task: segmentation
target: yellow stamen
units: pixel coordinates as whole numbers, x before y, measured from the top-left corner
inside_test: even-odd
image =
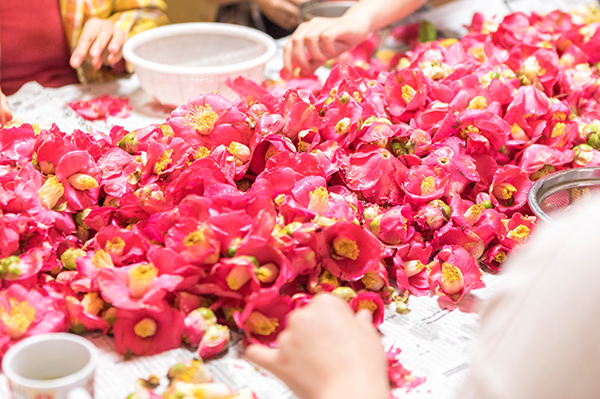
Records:
[[[482,63],[483,63],[487,60],[487,56],[482,46],[478,46],[470,49],[469,52],[475,59]]]
[[[132,298],[139,298],[146,294],[155,278],[158,276],[158,269],[150,263],[141,265],[134,267],[129,270],[129,291]]]
[[[468,223],[473,224],[477,221],[485,209],[482,205],[478,204],[475,204],[470,207],[464,215],[468,222]]]
[[[4,308],[0,306],[0,321],[3,323],[6,334],[13,339],[19,339],[24,335],[31,324],[34,320],[36,311],[27,301],[19,301],[15,298],[9,298],[10,313]]]
[[[50,175],[45,182],[38,192],[38,196],[43,206],[50,210],[53,208],[64,193],[64,187],[54,175]]]
[[[206,104],[206,106],[192,105],[189,110],[184,117],[184,126],[192,126],[199,134],[204,135],[208,135],[212,130],[216,121],[217,121],[219,117],[217,113],[212,110],[210,104]]]
[[[268,263],[260,266],[257,271],[256,274],[260,282],[268,284],[275,281],[279,274],[279,268],[276,264],[272,263]]]
[[[115,236],[112,240],[108,240],[105,245],[105,250],[111,254],[117,256],[121,256],[123,253],[124,249],[126,245],[125,241],[120,237],[119,236]]]
[[[209,156],[210,155],[210,151],[207,147],[201,146],[198,150],[198,152],[194,155],[194,159],[201,159]]]
[[[529,138],[526,134],[524,130],[517,124],[516,123],[512,125],[511,130],[511,135],[513,139],[518,140],[526,141],[530,139]]]
[[[245,163],[250,159],[251,153],[249,147],[238,142],[232,141],[228,147],[228,151],[234,156],[236,160],[239,164],[238,166]]]
[[[370,300],[362,300],[364,301],[360,301],[359,300],[357,312],[363,309],[367,309],[371,314],[374,314],[377,309],[377,305],[374,301]]]
[[[554,138],[559,137],[565,134],[565,127],[566,129],[565,123],[561,122],[556,123],[556,124],[552,130],[551,137]]]
[[[402,87],[402,92],[401,96],[404,102],[408,105],[409,102],[413,99],[417,92],[416,90],[407,84]]]
[[[71,186],[77,190],[86,190],[99,187],[99,185],[97,180],[91,176],[81,173],[76,173],[68,178],[68,181]]]
[[[261,313],[257,311],[253,311],[245,322],[244,325],[250,332],[258,335],[267,336],[271,335],[279,326],[278,319],[276,318],[270,318]]]
[[[145,318],[140,321],[134,326],[134,333],[138,336],[142,338],[146,338],[151,337],[155,335],[158,329],[158,325],[157,325],[156,321],[150,318]]]
[[[471,100],[467,108],[467,110],[475,109],[482,110],[486,109],[488,105],[486,100],[485,97],[481,96],[477,96]]]
[[[328,211],[329,203],[329,197],[328,192],[326,188],[321,186],[312,191],[309,192],[309,199],[308,209],[315,212],[322,214],[326,213]]]
[[[351,121],[349,117],[345,117],[343,118],[337,122],[335,128],[335,132],[340,135],[347,134],[349,131],[351,123]]]
[[[266,152],[265,153],[265,161],[266,161],[270,158],[278,154],[279,152],[279,151],[271,142]]]
[[[373,291],[378,291],[382,289],[385,285],[383,278],[377,273],[373,271],[369,271],[362,277],[361,281],[365,286],[366,289]]]
[[[283,203],[285,199],[285,194],[279,194],[274,200],[274,201],[277,206],[281,206]]]
[[[552,119],[564,121],[567,119],[567,115],[566,113],[561,111],[557,111],[552,115]]]
[[[172,163],[172,159],[170,158],[173,152],[173,148],[163,152],[159,157],[154,166],[154,173],[158,175],[160,175],[168,165]]]
[[[503,183],[505,184],[500,184],[494,188],[493,193],[493,194],[497,199],[506,201],[512,199],[514,195],[518,190],[512,185],[507,183]]]
[[[167,123],[162,123],[164,124],[160,124],[159,127],[160,128],[162,132],[164,137],[173,137],[175,134],[171,126]]]
[[[442,273],[441,282],[442,288],[446,294],[451,295],[460,292],[464,287],[464,279],[462,273],[459,268],[449,263],[445,262],[442,265]]]
[[[205,230],[204,228],[199,228],[194,231],[191,232],[184,238],[183,243],[186,246],[193,246],[202,244],[206,241],[205,232],[204,234]]]
[[[321,284],[327,284],[331,285],[335,287],[339,286],[339,279],[330,272],[326,270],[320,275],[319,279]]]
[[[86,312],[97,316],[104,307],[104,302],[101,298],[98,293],[94,292],[86,293],[81,301],[81,305]]]
[[[527,226],[523,225],[519,225],[514,229],[508,232],[507,237],[513,239],[517,241],[522,242],[528,237],[530,233],[530,229]]]
[[[497,263],[501,263],[505,261],[507,257],[506,253],[504,251],[500,251],[495,255],[494,259]]]
[[[413,261],[408,261],[404,262],[404,267],[406,275],[410,278],[411,277],[421,272],[425,267],[425,265],[419,260],[411,260]]]
[[[244,266],[239,265],[232,268],[226,278],[226,282],[228,286],[231,290],[237,291],[252,278],[247,268]]]
[[[468,138],[470,134],[479,134],[480,132],[480,130],[476,127],[472,125],[470,125],[465,128],[462,129],[460,133],[461,138],[466,139]]]
[[[350,239],[343,236],[337,236],[333,241],[333,249],[336,255],[340,257],[344,257],[353,260],[357,260],[360,252],[358,246],[356,242]]]
[[[433,176],[426,176],[428,177],[423,176],[423,179],[421,183],[421,195],[424,196],[430,195],[431,193],[435,192],[436,188],[435,179]]]
[[[92,258],[92,263],[94,268],[98,269],[109,268],[113,268],[114,264],[112,260],[111,255],[107,252],[105,250],[99,249],[94,254]]]
[[[447,39],[441,40],[441,41],[437,43],[446,48],[447,48],[458,42],[458,39],[454,38],[449,38]]]

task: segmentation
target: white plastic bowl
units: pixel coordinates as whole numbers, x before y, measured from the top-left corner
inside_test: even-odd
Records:
[[[232,100],[237,95],[224,83],[229,78],[234,79],[241,76],[259,83],[263,80],[265,64],[276,55],[276,43],[270,36],[258,30],[242,26],[219,23],[186,23],[164,26],[142,32],[129,39],[123,47],[123,56],[133,67],[143,89],[161,104],[171,106],[183,105],[190,97],[217,91]]]

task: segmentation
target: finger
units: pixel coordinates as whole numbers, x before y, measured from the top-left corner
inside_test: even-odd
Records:
[[[12,114],[11,114],[7,99],[4,95],[0,95],[0,126],[4,126],[6,123],[10,122],[13,118]]]
[[[290,68],[290,72],[293,72],[292,68],[293,69],[296,65],[302,69],[309,69],[310,67],[305,51],[304,38],[307,32],[310,28],[310,23],[306,24],[302,24],[291,37],[286,45],[288,53],[287,56],[288,60],[288,64]]]
[[[252,344],[246,348],[245,353],[247,359],[259,366],[271,371],[273,370],[275,366],[279,361],[279,350],[274,348],[270,348],[266,346],[258,344]]]
[[[76,68],[80,67],[83,62],[88,54],[90,49],[96,38],[100,29],[99,25],[95,19],[91,19],[85,24],[81,35],[79,39],[76,47],[71,57],[70,62],[71,67]]]
[[[120,61],[122,57],[122,49],[127,37],[123,31],[119,29],[115,29],[112,39],[108,47],[108,58],[107,60],[109,65],[114,65]]]
[[[372,330],[373,326],[372,315],[369,311],[365,309],[361,309],[360,311],[356,313],[355,318],[359,324],[360,324],[364,326],[369,326]]]
[[[90,49],[89,53],[91,58],[91,62],[94,70],[98,70],[102,65],[102,57],[107,47],[113,36],[114,29],[111,24],[103,24],[93,44]]]

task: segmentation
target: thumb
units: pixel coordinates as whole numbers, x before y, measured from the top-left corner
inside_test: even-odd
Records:
[[[363,327],[367,328],[371,331],[374,327],[373,326],[372,315],[369,311],[365,309],[361,309],[360,311],[356,313],[355,318],[361,327]]]
[[[246,358],[257,365],[266,369],[271,370],[278,362],[279,350],[274,348],[270,348],[266,346],[257,344],[252,344],[246,348],[245,353]]]

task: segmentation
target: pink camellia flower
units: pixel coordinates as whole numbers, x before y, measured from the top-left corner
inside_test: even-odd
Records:
[[[198,355],[204,359],[209,359],[218,355],[227,349],[230,341],[230,330],[226,325],[214,324],[209,327],[205,332],[198,346]]]
[[[278,335],[285,328],[288,313],[291,309],[291,299],[286,296],[279,296],[277,292],[271,291],[264,293],[260,291],[250,295],[242,312],[237,311],[233,313],[233,317],[238,327],[243,329],[248,340],[252,343],[261,343],[266,345],[273,346]]]
[[[100,97],[87,100],[81,100],[69,103],[66,104],[85,120],[105,120],[109,116],[114,116],[120,118],[125,118],[129,116],[131,108],[128,98],[111,97],[108,95],[104,95]]]
[[[497,272],[501,270],[502,263],[507,259],[507,255],[510,251],[510,249],[504,246],[500,245],[493,245],[485,252],[481,260],[482,263],[493,272]]]
[[[247,145],[249,144],[250,132],[249,127],[245,122],[245,114],[236,106],[240,104],[230,102],[220,94],[206,94],[197,97],[193,97],[188,100],[187,104],[181,105],[173,111],[168,121],[176,137],[180,137],[194,148],[200,147],[213,148],[221,144],[227,146],[233,141]]]
[[[414,203],[422,203],[441,198],[446,194],[447,187],[449,178],[446,172],[440,168],[433,168],[424,165],[420,166],[416,166],[408,170],[408,172],[404,181],[402,187],[408,199]]]
[[[537,180],[545,175],[564,168],[564,165],[571,163],[575,155],[575,151],[568,149],[560,149],[538,144],[532,144],[525,149],[520,160],[519,165],[529,176],[532,181]]]
[[[505,63],[515,72],[522,85],[530,85],[544,91],[551,96],[553,87],[557,80],[559,72],[559,61],[558,56],[555,50],[524,44],[519,44],[511,50],[509,58]]]
[[[458,246],[444,246],[440,252],[435,257],[434,262],[430,265],[431,271],[429,278],[432,291],[436,293],[439,297],[443,298],[453,303],[458,303],[462,297],[473,289],[485,287],[485,285],[481,279],[482,273],[477,262],[469,254],[466,250]]]
[[[94,239],[96,249],[103,249],[110,254],[115,265],[122,265],[142,261],[145,256],[147,244],[143,238],[139,236],[129,229],[123,229],[112,225],[99,229]]]
[[[393,259],[394,268],[396,272],[396,279],[399,289],[408,290],[412,295],[419,296],[427,295],[429,292],[429,280],[428,282],[429,271],[426,266],[430,259],[432,251],[432,245],[418,236],[416,239],[399,247]]]
[[[42,295],[36,288],[28,290],[19,284],[13,284],[0,292],[0,355],[3,355],[12,344],[25,337],[42,333],[57,332],[65,332],[68,327],[68,321],[65,313],[51,297]]]
[[[205,264],[213,264],[218,261],[220,254],[220,242],[211,228],[206,223],[202,223],[192,219],[184,219],[178,223],[168,231],[164,237],[166,247],[178,252],[183,258],[188,263],[200,265]]]
[[[366,145],[361,148],[350,156],[348,167],[346,171],[346,179],[347,187],[356,191],[360,191],[367,200],[374,203],[379,204],[387,203],[391,205],[399,205],[402,201],[402,191],[400,188],[400,183],[406,175],[407,168],[395,157],[387,150],[375,145]]]
[[[401,120],[405,120],[407,116],[405,114],[422,108],[426,104],[428,88],[425,77],[420,70],[416,71],[407,68],[391,74],[387,77],[385,84],[385,91],[390,113]]]
[[[98,272],[97,280],[103,299],[110,303],[117,308],[133,310],[142,308],[149,309],[154,309],[160,306],[161,301],[168,292],[174,291],[183,280],[183,276],[177,276],[165,274],[159,275],[159,270],[154,265],[147,263],[143,264],[103,269]]]
[[[85,294],[81,300],[74,296],[68,296],[65,298],[68,312],[70,317],[71,331],[81,333],[81,332],[99,330],[104,334],[106,334],[110,327],[109,323],[100,316],[105,303],[96,291]]]
[[[514,112],[527,117],[540,117],[546,114],[550,109],[550,100],[542,91],[532,86],[521,86],[518,90],[507,110],[507,115]]]
[[[536,217],[525,216],[518,212],[513,214],[511,218],[503,220],[504,231],[502,231],[499,237],[501,245],[513,250],[523,245],[529,237],[536,224]]]
[[[406,242],[411,239],[415,231],[412,222],[412,210],[409,204],[393,207],[388,209],[383,213],[376,216],[369,224],[370,231],[386,244],[392,245],[396,245],[402,242]]]
[[[373,325],[376,327],[382,323],[384,315],[384,304],[382,299],[378,294],[373,292],[364,291],[359,293],[349,301],[349,306],[356,312],[366,308],[372,316]]]
[[[68,207],[73,210],[79,210],[96,206],[99,192],[99,187],[101,180],[101,172],[94,161],[86,151],[73,151],[64,155],[56,167],[56,178],[59,182],[55,184],[62,186]]]
[[[319,254],[322,258],[322,266],[336,276],[349,280],[354,280],[358,279],[368,272],[376,269],[380,255],[381,249],[381,245],[377,239],[368,231],[361,227],[351,222],[339,222],[324,229],[320,237]]]
[[[184,198],[190,194],[194,194],[202,196],[206,195],[209,188],[214,188],[226,186],[233,189],[235,186],[232,176],[225,174],[221,166],[213,159],[209,157],[205,157],[195,161],[175,179],[170,181],[165,191],[165,199],[170,202],[177,204]]]
[[[209,277],[210,281],[214,279],[215,283],[222,287],[222,289],[231,291],[237,295],[229,296],[233,298],[242,299],[259,290],[261,286],[261,282],[257,275],[257,270],[259,266],[259,262],[254,257],[248,256],[236,256],[232,258],[222,258],[212,269]],[[279,271],[276,266],[272,269],[277,269],[277,273],[270,282],[275,281]]]
[[[14,127],[9,129],[3,129],[2,134],[0,137],[0,152],[4,160],[10,160],[20,162],[24,162],[27,160],[31,160],[32,154],[32,149],[37,138],[34,130],[31,125],[25,124],[18,127]]]
[[[9,217],[2,214],[2,211],[0,211],[0,240],[3,244],[0,248],[0,258],[5,258],[11,255],[19,249],[20,232],[17,224],[10,223],[13,221]]]
[[[209,328],[217,323],[217,319],[214,313],[211,309],[203,307],[199,307],[186,315],[184,319],[185,330],[184,333],[184,341],[193,346],[197,346],[200,342],[205,333]]]
[[[117,309],[116,316],[116,320],[113,326],[115,348],[118,353],[123,355],[128,354],[143,356],[151,355],[179,347],[181,343],[184,325],[183,324],[183,318],[180,312],[164,303],[156,310],[145,309],[133,310]]]
[[[533,183],[529,178],[527,173],[519,167],[512,165],[505,165],[496,172],[490,187],[489,191],[493,205],[501,212],[507,212],[511,213],[517,211],[527,203],[527,195]]]

